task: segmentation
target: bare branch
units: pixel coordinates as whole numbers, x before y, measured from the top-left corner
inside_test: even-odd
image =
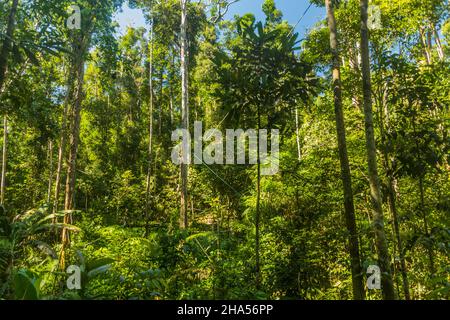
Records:
[[[228,2],[225,7],[223,12],[221,11],[220,6],[219,7],[219,12],[217,16],[215,17],[211,17],[213,18],[212,21],[213,23],[217,23],[221,20],[223,19],[223,18],[228,12],[232,4],[236,3],[241,0],[233,0],[229,2]],[[224,2],[219,2],[219,5],[222,4]]]

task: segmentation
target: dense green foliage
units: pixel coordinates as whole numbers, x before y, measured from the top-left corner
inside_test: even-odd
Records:
[[[19,0],[4,84],[0,88],[0,112],[7,125],[1,129],[5,186],[0,211],[0,299],[352,299],[352,282],[334,112],[329,31],[324,20],[316,25],[301,42],[272,0],[264,1],[266,20],[258,23],[252,13],[225,21],[220,13],[226,10],[227,1],[212,1],[213,9],[202,2],[188,2],[189,94],[191,124],[202,120],[204,128],[261,128],[281,130],[280,169],[277,175],[259,177],[257,165],[189,165],[189,228],[180,229],[180,168],[171,162],[171,132],[181,124],[180,0],[130,2],[131,6],[144,10],[149,28],[130,28],[119,37],[113,17],[124,1],[79,0],[84,26],[80,32],[66,29],[68,1]],[[371,31],[370,46],[374,121],[386,234],[395,289],[400,300],[405,298],[401,272],[404,261],[412,299],[448,299],[450,295],[450,26],[448,0],[374,0],[382,11],[382,28]],[[377,264],[367,169],[359,40],[360,34],[359,0],[333,1],[339,34],[345,120],[362,269]],[[8,18],[13,1],[0,1],[0,48],[6,44]],[[82,290],[68,290],[66,269],[70,264],[82,267]],[[76,155],[76,178],[73,205],[63,206],[70,188],[70,160]],[[61,190],[55,195],[58,153],[62,144]],[[381,299],[380,290],[366,290],[366,299]],[[78,102],[80,102],[79,145],[75,144]],[[61,241],[61,229],[71,235]],[[310,1],[322,6],[324,1]],[[397,238],[395,222],[399,225]]]

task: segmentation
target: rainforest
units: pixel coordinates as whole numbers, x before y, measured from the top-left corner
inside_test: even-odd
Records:
[[[0,0],[0,300],[447,300],[450,296],[450,8],[447,0],[73,0]],[[184,305],[191,310],[214,311]]]

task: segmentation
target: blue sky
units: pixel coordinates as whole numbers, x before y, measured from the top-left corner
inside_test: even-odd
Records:
[[[275,0],[278,9],[282,11],[285,19],[292,25],[296,24],[309,5],[309,0]],[[262,20],[264,16],[261,7],[264,0],[241,0],[234,4],[233,4],[228,13],[227,18],[230,19],[236,14],[241,15],[248,13],[253,13],[258,20]],[[128,26],[138,27],[146,25],[141,10],[133,10],[125,6],[122,12],[117,15],[116,19],[121,27],[119,32],[123,34],[127,27]],[[325,18],[325,8],[323,8],[312,6],[301,22],[296,28],[296,30],[300,35],[301,38],[309,28],[314,26],[315,23]]]

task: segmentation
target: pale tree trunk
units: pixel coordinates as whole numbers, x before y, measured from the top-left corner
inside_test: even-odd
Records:
[[[2,91],[6,76],[6,72],[8,64],[8,58],[12,48],[14,34],[16,26],[16,17],[19,1],[20,0],[12,0],[12,4],[8,18],[8,22],[6,32],[6,36],[3,42],[1,51],[0,52],[0,92]]]
[[[435,25],[432,25],[433,34],[435,39],[435,41],[437,48],[438,55],[440,60],[443,61],[445,58],[445,56],[441,40],[440,41],[440,36],[437,30]]]
[[[361,22],[361,46],[362,68],[363,87],[366,143],[368,162],[369,179],[370,185],[372,207],[373,223],[372,222],[374,232],[378,257],[378,261],[381,272],[382,295],[385,300],[392,300],[396,299],[391,272],[389,251],[384,228],[384,220],[380,184],[377,165],[377,160],[374,129],[372,105],[372,94],[370,64],[369,39],[369,35],[367,23],[368,19],[368,0],[360,0]]]
[[[428,35],[424,27],[421,27],[419,31],[422,44],[424,52],[424,56],[428,65],[432,63],[432,56],[431,51],[429,47]]]
[[[338,145],[341,168],[341,175],[343,184],[344,198],[344,213],[348,234],[348,243],[351,262],[352,281],[353,289],[353,296],[355,300],[361,300],[365,299],[365,293],[363,279],[363,272],[360,258],[359,245],[354,205],[350,166],[348,157],[346,137],[342,100],[342,88],[340,66],[340,61],[338,45],[338,38],[336,22],[332,5],[330,0],[325,0],[326,5],[329,29],[330,31],[330,43],[333,59],[333,79],[334,99]]]
[[[187,29],[187,6],[190,0],[181,0],[181,6],[182,10],[181,17],[181,65],[182,87],[182,129],[189,130],[189,103],[188,80],[188,52]],[[188,226],[188,172],[189,168],[188,164],[183,161],[181,164],[181,197],[180,220],[180,228],[185,230]],[[191,151],[182,149],[182,155]]]
[[[360,54],[359,45],[357,42],[354,47],[352,46],[350,47],[349,52],[349,66],[354,73],[355,75],[359,75],[361,73],[360,66],[361,66],[360,59]],[[356,92],[352,97],[352,105],[356,107],[358,111],[363,112],[361,104],[362,105],[360,97]]]
[[[3,140],[2,164],[1,180],[0,193],[0,205],[4,206],[5,194],[6,185],[7,159],[7,155],[8,133],[8,122],[6,114],[4,117],[3,125],[4,129]]]
[[[429,54],[430,52],[430,57],[432,54],[432,31],[429,29],[429,25],[426,34],[427,47]]]

